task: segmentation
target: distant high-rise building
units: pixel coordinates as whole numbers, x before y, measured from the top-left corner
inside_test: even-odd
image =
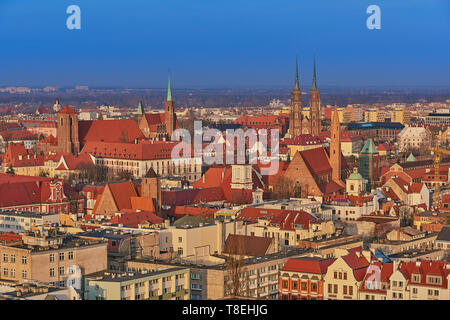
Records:
[[[369,108],[365,113],[364,119],[365,117],[365,122],[384,122],[385,120],[385,111],[377,109],[378,108]]]
[[[406,125],[410,124],[410,120],[411,116],[410,111],[406,109],[403,107],[398,107],[391,111],[391,122],[398,122],[404,125]]]

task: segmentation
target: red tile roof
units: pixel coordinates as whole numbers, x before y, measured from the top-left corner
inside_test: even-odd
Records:
[[[50,184],[53,183],[51,179],[3,174],[0,174],[0,207],[5,208],[21,206],[36,205],[53,202],[50,198]],[[61,202],[67,201],[67,198],[62,198]]]
[[[361,281],[364,277],[366,273],[367,267],[368,267],[370,263],[362,253],[362,249],[361,247],[358,247],[349,249],[348,250],[350,253],[344,256],[342,256],[342,258],[353,271],[355,278],[357,281]]]
[[[401,262],[398,268],[401,273],[409,280],[410,284],[414,284],[415,283],[424,286],[437,287],[448,288],[448,284],[447,277],[450,273],[450,268],[448,268],[449,262],[444,261],[432,260],[422,260],[418,262],[419,266],[416,265],[416,262]],[[441,284],[431,284],[427,283],[427,275],[440,276],[442,281]],[[412,275],[414,274],[421,274],[422,276],[420,282],[414,282]]]
[[[387,291],[386,289],[382,289],[381,283],[389,283],[390,278],[394,271],[393,266],[395,265],[392,263],[384,263],[376,261],[376,263],[374,260],[368,268],[366,273],[362,285],[361,283],[360,291],[366,292],[381,293],[386,293]],[[379,281],[380,283],[378,288],[375,288],[368,285],[369,282],[373,283],[373,281]],[[378,274],[380,278],[374,278]]]
[[[71,107],[67,106],[66,107],[59,111],[58,113],[65,114],[77,114]]]
[[[322,274],[326,274],[328,267],[336,260],[331,258],[325,259],[310,258],[304,257],[306,258],[300,258],[288,259],[284,265],[281,270],[284,271],[288,271],[304,273]]]
[[[114,142],[122,142],[133,143],[137,139],[144,139],[144,136],[137,123],[131,119],[122,119],[118,120],[98,120],[80,121],[78,122],[79,132],[79,142],[84,145],[85,143],[93,141]]]
[[[119,215],[115,216],[109,221],[113,224],[121,224],[126,227],[137,227],[143,223],[147,222],[151,224],[161,224],[164,220],[160,217],[153,213],[149,211],[136,211],[128,209],[122,209],[120,217]]]
[[[6,152],[4,156],[2,165],[8,168],[11,164],[14,167],[23,167],[40,166],[44,166],[44,156],[34,154],[31,149],[25,149],[24,143],[10,143]]]
[[[225,197],[223,191],[221,187],[213,187],[209,188],[197,189],[175,190],[171,191],[164,190],[161,192],[162,200],[162,205],[173,206],[180,206],[192,204],[196,204],[210,202],[219,201],[223,201]]]
[[[111,191],[113,197],[117,207],[119,210],[126,209],[131,209],[132,207],[131,201],[130,197],[136,197],[138,196],[133,184],[130,180],[125,182],[121,182],[109,184],[107,186]]]
[[[305,231],[309,229],[311,223],[319,222],[317,221],[319,220],[312,215],[302,210],[298,211],[283,210],[280,214],[274,217],[270,221],[270,225],[278,227],[282,230],[294,230],[296,226],[302,226]]]
[[[4,131],[0,132],[0,136],[2,136],[6,141],[5,137],[6,138],[10,141],[27,140],[33,140],[33,134],[30,132],[26,130],[15,130],[11,131]]]
[[[210,218],[214,217],[214,214],[220,209],[218,208],[213,208],[198,206],[177,206],[174,212],[176,216],[182,216],[186,215],[195,216],[201,216]]]
[[[129,160],[143,160],[166,159],[172,159],[172,151],[180,142],[153,141],[155,142],[141,140],[137,143],[126,143],[104,142],[97,142],[93,141],[87,142],[81,152],[83,154],[89,154],[99,158],[107,158]],[[182,152],[179,156],[183,156]],[[193,155],[192,151],[190,155]]]
[[[308,167],[313,174],[319,174],[331,171],[331,167],[326,153],[324,148],[315,148],[313,149],[307,150],[300,152],[300,154]]]
[[[165,112],[162,112],[158,113],[146,113],[145,115],[145,119],[146,119],[150,129],[150,131],[155,132],[159,131],[158,130],[158,126],[163,125],[165,125]],[[179,123],[175,113],[175,124],[176,122],[175,128],[179,128]]]
[[[12,242],[21,241],[22,239],[22,235],[13,233],[14,232],[11,232],[7,233],[1,233],[0,236],[0,242],[7,242],[5,243]]]
[[[266,255],[274,239],[270,238],[252,236],[233,234],[229,234],[226,240],[225,244],[224,253],[228,254],[250,256],[254,257],[258,257]]]
[[[58,170],[79,170],[89,165],[93,165],[94,163],[91,158],[88,154],[81,154],[77,156],[75,155],[70,154],[66,154],[61,157],[61,161],[60,165],[55,169]]]
[[[193,184],[194,189],[215,188],[221,188],[223,193],[224,198],[222,199],[232,203],[248,203],[252,202],[252,191],[259,188],[264,190],[264,183],[256,171],[255,167],[252,167],[252,190],[231,189],[232,175],[232,166],[219,166],[215,167],[209,168],[202,177]]]
[[[423,186],[423,183],[412,183],[410,184],[401,178],[399,177],[391,179],[400,187],[402,191],[408,194],[415,193],[419,193],[421,190]]]

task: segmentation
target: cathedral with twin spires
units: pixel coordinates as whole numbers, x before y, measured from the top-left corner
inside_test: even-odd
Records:
[[[321,118],[320,95],[317,87],[316,74],[316,64],[314,60],[312,87],[310,91],[310,109],[309,116],[304,115],[302,105],[302,92],[299,84],[299,80],[298,59],[296,62],[296,69],[294,89],[292,90],[291,97],[288,137],[293,138],[297,137],[303,134],[310,134],[317,137],[321,131]]]

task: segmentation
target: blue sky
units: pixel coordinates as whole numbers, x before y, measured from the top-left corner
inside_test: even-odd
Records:
[[[269,87],[292,86],[295,67],[295,54],[299,55],[301,87],[309,88],[311,84],[313,55],[317,56],[318,86],[450,86],[450,0],[314,0],[126,0],[0,0],[0,86],[13,85],[64,85],[147,87],[165,87],[167,80],[167,69],[172,69],[174,87]],[[67,30],[66,25],[66,9],[71,3],[81,7],[81,30]],[[381,7],[381,30],[370,30],[366,28],[367,8],[371,3]]]

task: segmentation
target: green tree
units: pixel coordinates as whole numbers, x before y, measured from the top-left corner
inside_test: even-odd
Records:
[[[11,164],[6,171],[7,174],[11,174],[14,175],[15,173],[14,169],[13,168]]]
[[[40,171],[39,174],[40,177],[48,177],[48,173],[44,171]]]

